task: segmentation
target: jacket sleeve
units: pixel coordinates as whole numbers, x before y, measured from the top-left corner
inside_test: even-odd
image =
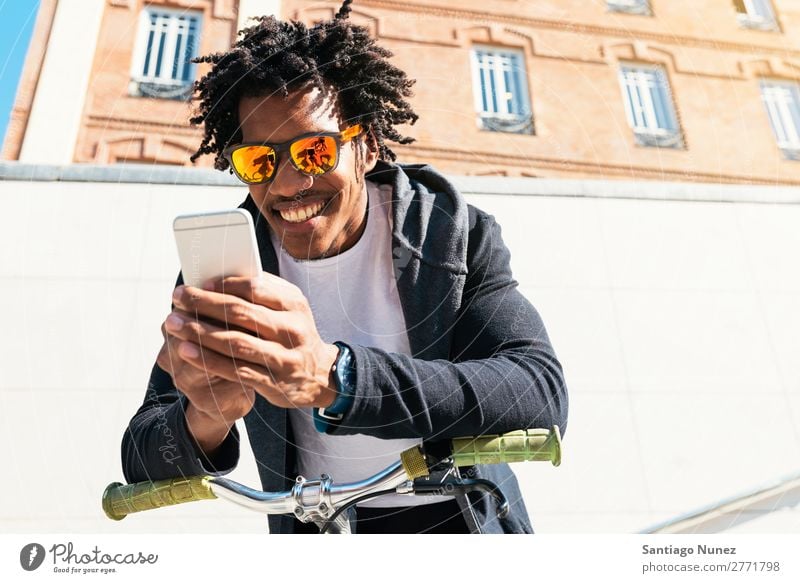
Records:
[[[518,290],[510,268],[510,253],[502,240],[500,228],[492,216],[479,211],[472,216],[468,249],[468,273],[460,309],[454,331],[450,360],[426,361],[369,347],[352,346],[356,363],[356,389],[352,406],[331,434],[362,433],[385,439],[420,437],[430,439],[504,432],[523,428],[559,426],[562,432],[566,429],[568,400],[563,372],[538,312]]]
[[[229,472],[237,466],[239,455],[239,435],[234,425],[223,443],[212,458],[205,456],[195,442],[186,425],[184,412],[189,400],[176,389],[170,375],[156,364],[152,370],[144,402],[131,420],[122,440],[122,459],[123,473],[128,483],[196,475],[221,475]],[[183,281],[179,276],[178,285]]]

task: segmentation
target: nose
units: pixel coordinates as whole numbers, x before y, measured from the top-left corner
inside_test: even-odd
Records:
[[[295,196],[301,191],[309,189],[313,184],[314,180],[312,176],[309,176],[297,170],[292,164],[287,155],[287,157],[279,161],[275,176],[270,185],[269,191],[272,195],[290,198]]]

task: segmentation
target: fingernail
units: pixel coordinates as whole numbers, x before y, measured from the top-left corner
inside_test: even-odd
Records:
[[[169,315],[166,319],[165,324],[167,329],[175,331],[179,330],[183,327],[184,323],[183,319],[174,313]]]
[[[183,356],[190,358],[195,358],[199,357],[199,352],[197,348],[193,343],[188,342],[184,342],[180,344],[179,349]]]
[[[183,292],[184,286],[183,287],[182,285],[175,288],[172,295],[173,299],[173,300],[179,301]]]

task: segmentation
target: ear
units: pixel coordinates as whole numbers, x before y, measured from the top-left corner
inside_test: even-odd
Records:
[[[365,172],[368,172],[374,168],[379,158],[379,149],[377,139],[371,126],[366,132],[364,141],[366,146],[366,150],[364,160]]]

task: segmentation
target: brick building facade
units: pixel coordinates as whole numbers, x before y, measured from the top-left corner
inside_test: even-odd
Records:
[[[356,0],[351,19],[368,27],[395,55],[394,62],[418,80],[413,101],[421,120],[406,131],[418,141],[395,149],[402,161],[431,163],[448,173],[472,175],[673,180],[800,185],[800,0],[509,0],[413,1]],[[117,163],[122,161],[186,165],[200,133],[187,125],[191,107],[184,98],[187,84],[204,69],[185,65],[185,56],[225,50],[249,15],[269,13],[310,23],[333,15],[340,1],[269,0],[43,0],[3,150],[4,159],[45,163]]]

